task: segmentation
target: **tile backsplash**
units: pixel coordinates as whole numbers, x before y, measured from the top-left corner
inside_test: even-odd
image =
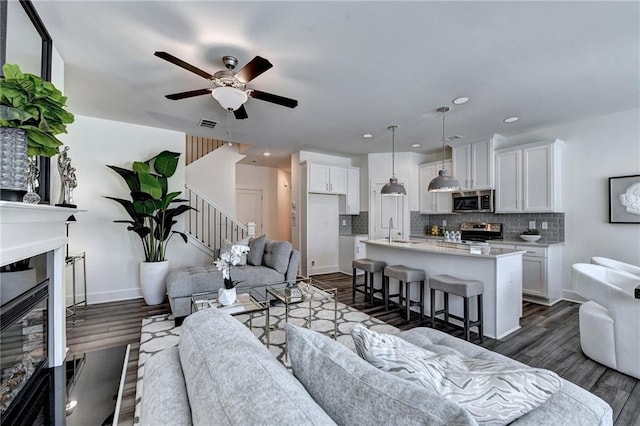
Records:
[[[368,219],[368,212],[363,211],[358,215],[339,215],[339,234],[368,234],[369,230]]]
[[[477,213],[432,215],[422,215],[416,211],[412,211],[410,216],[411,224],[411,235],[423,235],[431,232],[427,229],[432,225],[442,226],[442,219],[447,221],[446,229],[459,230],[461,222],[490,222],[503,224],[503,234],[505,239],[517,239],[521,232],[528,228],[530,221],[536,221],[536,227],[540,232],[544,240],[550,243],[563,242],[565,238],[565,217],[564,213],[534,213],[512,214]],[[547,230],[542,229],[542,222],[547,222]]]
[[[442,219],[447,221],[447,229],[459,230],[461,222],[490,222],[503,224],[503,234],[505,239],[517,239],[521,232],[528,228],[530,221],[536,221],[536,228],[540,230],[543,240],[549,243],[563,242],[565,238],[565,218],[564,213],[540,213],[506,214],[477,213],[425,215],[413,210],[410,214],[410,235],[422,235],[429,234],[431,225],[442,226]],[[339,234],[368,234],[368,212],[360,212],[360,215],[339,215]],[[542,230],[542,222],[547,222],[547,230]]]

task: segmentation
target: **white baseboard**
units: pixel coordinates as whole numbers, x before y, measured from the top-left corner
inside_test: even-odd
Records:
[[[139,288],[131,288],[129,289],[108,291],[88,293],[88,303],[93,304],[135,299],[142,298],[141,289]]]
[[[585,299],[574,291],[568,290],[563,290],[562,297],[562,299],[568,301],[578,303],[583,303],[587,301],[586,299]]]
[[[329,265],[331,266],[315,267],[310,267],[309,270],[309,275],[315,275],[322,274],[339,272],[339,266],[337,265]]]

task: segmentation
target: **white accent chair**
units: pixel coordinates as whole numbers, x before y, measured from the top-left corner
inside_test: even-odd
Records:
[[[591,263],[602,266],[612,269],[629,273],[640,277],[640,267],[632,264],[622,262],[608,258],[604,257],[591,257]]]
[[[593,264],[580,263],[572,265],[572,278],[575,291],[589,301],[581,305],[579,313],[580,344],[585,355],[600,363],[618,371],[640,379],[640,299],[634,298],[634,290],[640,283],[640,277],[624,272]]]

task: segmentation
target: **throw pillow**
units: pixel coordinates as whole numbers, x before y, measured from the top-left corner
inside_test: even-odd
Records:
[[[219,255],[222,256],[226,252],[230,252],[233,245],[238,245],[249,246],[250,237],[245,238],[236,242],[232,242],[226,239],[223,242],[221,246]],[[242,255],[240,262],[236,266],[243,266],[247,264],[247,255]]]
[[[287,270],[292,249],[292,243],[285,241],[279,241],[267,240],[264,249],[263,264],[273,269],[282,274],[285,274]]]
[[[477,422],[462,408],[425,388],[380,370],[361,359],[351,350],[342,344],[320,333],[288,323],[285,327],[288,343],[288,352],[293,374],[303,385],[312,397],[336,423],[347,425],[419,425],[473,425]]]
[[[252,238],[249,241],[249,246],[250,250],[247,256],[247,262],[249,265],[258,266],[262,265],[262,260],[264,252],[266,237],[264,234],[258,237]]]
[[[352,330],[352,337],[359,355],[377,368],[422,386],[463,407],[481,424],[507,424],[539,406],[561,388],[561,379],[552,371],[524,366],[502,364],[494,361],[461,357],[453,354],[438,354],[412,344],[396,336],[380,334],[358,325]]]

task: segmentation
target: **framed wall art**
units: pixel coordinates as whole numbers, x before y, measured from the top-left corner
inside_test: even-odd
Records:
[[[640,224],[640,175],[630,175],[626,176],[609,177],[609,223],[625,223]]]

